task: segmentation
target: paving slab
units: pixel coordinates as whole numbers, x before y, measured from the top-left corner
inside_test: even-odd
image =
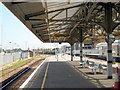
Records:
[[[113,73],[113,79],[107,79],[107,73],[108,72],[100,70],[102,71],[97,70],[97,74],[92,73],[92,71],[86,64],[86,67],[84,67],[80,66],[79,61],[79,57],[74,57],[74,61],[72,61],[70,60],[71,56],[66,54],[59,54],[57,55],[56,55],[46,58],[46,62],[43,65],[38,71],[31,81],[29,82],[27,86],[34,88],[34,87],[39,88],[41,88],[42,85],[44,85],[44,88],[110,88],[110,90],[113,86],[114,82],[114,77],[115,75]],[[95,60],[94,61],[94,62],[98,62],[99,61]],[[104,65],[107,62],[103,62]],[[88,57],[87,60],[90,60]],[[85,56],[84,59],[86,59]],[[44,84],[42,83],[45,82]],[[93,60],[92,58],[91,60]],[[48,66],[48,70],[47,68]],[[44,76],[44,80],[43,78]],[[100,60],[99,62],[100,63]]]
[[[49,61],[53,60],[51,61],[58,61],[56,60],[61,61],[65,61],[69,63],[69,65],[70,63],[72,67],[76,70],[81,73],[81,75],[88,79],[90,79],[92,83],[97,84],[95,85],[99,88],[112,88],[114,84],[115,73],[114,75],[113,73],[113,79],[107,79],[107,71],[101,70],[101,71],[100,73],[98,69],[97,72],[97,74],[93,74],[91,69],[87,68],[89,67],[84,67],[84,68],[80,66],[79,61],[80,61],[80,57],[78,56],[74,56],[73,60],[75,61],[71,61],[71,56],[67,54],[58,54],[58,57],[57,56],[57,55],[56,55],[51,58],[49,58]],[[83,57],[83,60],[87,60],[92,61],[105,65],[107,65],[107,62],[99,59],[94,59],[86,57]],[[116,67],[115,63],[114,65],[113,63],[113,67]]]
[[[92,73],[92,70],[86,67],[82,67],[79,65],[79,61],[68,61],[69,65],[70,64],[77,70],[85,77],[91,79],[91,83],[92,82],[98,86],[96,87],[102,88],[100,87],[105,88],[112,88],[114,84],[114,77],[115,79],[114,75],[115,76],[113,73],[113,79],[107,79],[107,72],[103,71],[99,72],[99,70],[98,69],[97,74]]]

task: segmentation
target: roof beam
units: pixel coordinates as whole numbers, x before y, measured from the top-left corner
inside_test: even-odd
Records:
[[[48,29],[46,28],[41,28],[37,29],[34,30],[38,31],[43,31]]]
[[[54,26],[59,25],[65,26],[63,25],[72,24],[70,23],[61,23],[57,24],[53,24],[48,26],[53,26],[56,25]]]
[[[45,24],[36,26],[32,25],[32,28],[38,28],[43,27],[47,27],[47,25],[43,25]]]
[[[25,18],[28,18],[36,16],[42,15],[46,13],[48,14],[49,13],[57,12],[58,11],[62,11],[68,9],[79,7],[85,4],[80,4],[78,5],[77,5],[69,7],[58,9],[46,12],[45,10],[33,13],[32,13],[25,15]]]
[[[64,29],[70,29],[70,28],[60,28],[60,29],[54,29],[54,30],[52,30],[54,32],[54,31],[60,31],[60,30],[64,30]],[[50,30],[51,31],[51,30]]]
[[[70,23],[63,23],[65,24],[61,23],[59,24],[51,24],[49,25],[51,29],[51,25],[53,27],[62,25],[63,26],[68,24],[72,24]],[[32,29],[33,28],[46,27],[48,25],[44,24],[42,25],[34,25],[36,26],[32,25]]]
[[[33,24],[32,26],[36,26],[43,25],[48,25],[44,22],[42,23]]]
[[[41,32],[37,31],[36,32],[36,33],[44,35],[44,34],[48,34],[48,32],[44,32],[40,31]]]
[[[29,14],[25,15],[25,18],[28,19],[31,17],[42,15],[46,13],[44,9],[43,11],[41,11]]]
[[[80,22],[80,20],[72,20],[60,19],[48,19],[48,21],[52,22],[56,21],[57,22]],[[45,21],[45,19],[25,19],[25,20],[38,21]]]
[[[19,4],[26,3],[28,2],[11,2],[11,4]]]
[[[51,19],[55,18],[57,16],[61,13],[64,12],[62,11],[64,10],[60,11],[56,14],[49,19]]]

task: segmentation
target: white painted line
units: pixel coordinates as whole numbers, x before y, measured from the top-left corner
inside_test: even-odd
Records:
[[[23,89],[23,87],[24,89],[27,84],[35,74],[42,65],[46,60],[46,58],[34,71],[28,78],[19,88],[19,90]]]

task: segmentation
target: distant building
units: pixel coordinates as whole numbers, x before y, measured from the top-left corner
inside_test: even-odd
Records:
[[[83,49],[93,49],[94,48],[92,43],[83,43],[82,46]],[[80,43],[75,43],[74,46],[74,50],[80,50]]]
[[[26,58],[33,57],[33,52],[29,50],[22,50],[21,54],[21,58]]]
[[[91,43],[84,43],[83,49],[93,49],[94,47],[95,46]]]
[[[61,49],[62,53],[65,53],[66,51],[66,47],[68,46],[65,45],[60,47],[62,48]]]
[[[63,53],[64,53],[68,51],[69,51],[70,47],[70,46],[65,45],[61,47],[62,54]]]
[[[95,48],[94,47],[92,43],[84,43],[82,44],[83,52],[83,53],[87,54],[88,53],[92,53],[96,50],[92,50]],[[74,43],[73,52],[73,54],[78,55],[80,54],[80,43]],[[64,54],[65,53],[70,54],[71,52],[71,46],[64,45],[64,46],[61,47],[61,48]]]

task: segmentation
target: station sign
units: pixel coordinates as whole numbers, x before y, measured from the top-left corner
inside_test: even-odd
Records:
[[[113,32],[112,34],[116,37],[120,37],[120,32]]]
[[[112,35],[116,37],[120,37],[120,33],[118,32],[112,32]],[[105,33],[104,32],[101,36],[104,38],[106,38],[107,34]]]
[[[69,38],[70,37],[70,33],[56,33],[52,35],[54,36],[52,37],[57,38]]]

